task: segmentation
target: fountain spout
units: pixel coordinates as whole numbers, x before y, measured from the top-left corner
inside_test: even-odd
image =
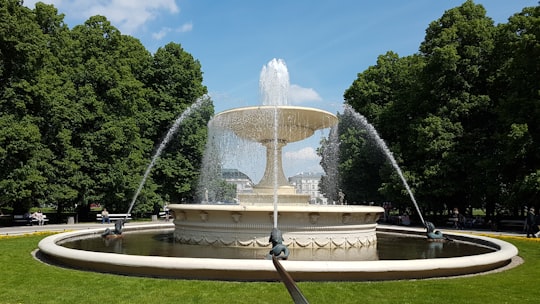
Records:
[[[270,255],[278,259],[287,259],[289,255],[289,250],[286,245],[283,244],[283,238],[282,233],[279,229],[274,227],[271,232],[269,240],[272,244],[272,248],[270,251]]]

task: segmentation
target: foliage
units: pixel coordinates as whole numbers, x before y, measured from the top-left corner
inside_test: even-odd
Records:
[[[69,29],[54,6],[38,3],[34,10],[24,7],[19,0],[7,0],[0,3],[0,162],[4,169],[0,174],[0,206],[12,207],[16,213],[23,212],[33,206],[54,205],[59,212],[78,206],[81,212],[88,212],[90,203],[100,203],[113,211],[126,211],[154,150],[174,120],[208,91],[202,83],[201,64],[182,49],[179,44],[171,43],[151,55],[137,39],[122,34],[103,16],[91,16],[85,23]],[[159,165],[143,191],[135,212],[149,212],[154,204],[191,196],[197,179],[196,170],[199,166],[206,137],[206,124],[213,112],[212,102],[208,99],[199,113],[194,114],[180,131]]]
[[[457,207],[466,212],[476,208],[484,208],[488,216],[493,216],[496,211],[518,214],[523,206],[540,205],[538,175],[540,160],[540,94],[540,64],[537,59],[540,55],[540,7],[525,8],[510,18],[508,23],[495,26],[483,7],[470,0],[457,7],[446,11],[442,17],[432,22],[426,30],[425,40],[421,43],[418,54],[401,57],[391,51],[378,57],[377,64],[362,72],[345,93],[345,102],[369,119],[387,143],[408,179],[417,199],[425,211],[439,212]],[[368,151],[342,151],[341,165],[346,169],[340,179],[343,188],[359,192],[369,201],[381,201],[381,193],[387,200],[399,202],[404,200],[401,182],[391,170],[384,169],[385,165],[370,166],[373,156],[359,155]],[[347,140],[354,131],[344,128],[339,135]],[[357,185],[375,183],[364,190]],[[361,140],[362,135],[353,135],[355,141]],[[350,172],[370,178],[353,177]]]

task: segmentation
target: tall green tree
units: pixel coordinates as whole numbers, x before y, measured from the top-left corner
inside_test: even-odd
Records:
[[[522,209],[523,205],[530,206],[540,206],[539,194],[540,190],[540,63],[538,59],[540,55],[540,6],[524,8],[525,9],[509,18],[508,23],[499,25],[496,40],[496,47],[494,59],[494,74],[490,88],[490,93],[496,101],[497,127],[495,135],[498,141],[497,168],[499,179],[501,201],[506,202],[507,206],[515,210]]]
[[[418,109],[422,106],[419,101],[424,99],[422,91],[423,87],[419,76],[425,64],[422,57],[415,55],[400,58],[395,52],[389,52],[378,57],[376,65],[359,74],[357,78],[345,93],[345,101],[373,125],[396,159],[401,169],[408,178],[409,182],[415,181],[415,170],[408,170],[421,161],[415,154],[417,147],[411,140],[412,132],[410,126],[420,119]],[[372,172],[368,173],[369,178],[362,182],[367,183],[378,192],[377,196],[371,198],[370,201],[381,201],[383,193],[386,200],[393,200],[395,205],[408,199],[408,195],[404,186],[396,171],[391,169],[387,161],[381,160],[382,151],[380,147],[372,143],[371,152],[361,156],[354,153],[342,152],[347,158],[363,158],[365,163],[364,168],[359,168],[355,170],[359,175],[364,170],[371,168]],[[344,179],[342,183],[348,183],[349,179]],[[407,155],[409,158],[402,158],[401,155]],[[354,183],[348,187],[354,189]],[[377,180],[379,184],[372,184]],[[378,168],[375,164],[379,164]]]
[[[206,125],[214,112],[213,106],[208,97],[203,97],[207,92],[207,88],[201,84],[203,79],[200,63],[182,49],[181,44],[169,43],[164,47],[157,50],[154,56],[152,66],[146,80],[146,85],[152,89],[150,102],[153,106],[152,118],[159,140],[165,135],[175,120],[192,105],[202,99],[196,108],[180,125],[177,134],[169,144],[156,164],[153,181],[160,185],[158,192],[170,202],[177,203],[190,200],[195,196],[198,178],[207,135]],[[160,143],[156,141],[156,146]]]
[[[0,138],[2,150],[0,161],[3,169],[0,175],[0,205],[5,205],[11,207],[19,213],[28,210],[31,206],[46,202],[49,191],[47,176],[51,169],[50,163],[52,158],[51,152],[42,142],[43,137],[40,127],[43,121],[41,114],[42,102],[34,98],[37,80],[46,63],[52,56],[47,44],[47,40],[36,21],[36,17],[33,11],[23,6],[20,1],[9,0],[0,2],[0,114],[2,125]]]
[[[493,155],[496,150],[495,139],[489,134],[496,125],[493,101],[488,92],[488,80],[491,74],[494,45],[495,27],[482,6],[467,1],[460,6],[446,11],[443,16],[430,24],[426,31],[426,36],[418,54],[402,58],[391,52],[379,57],[376,65],[361,73],[345,93],[345,100],[358,112],[364,114],[380,133],[402,168],[419,202],[428,210],[438,210],[455,206],[464,209],[469,206],[481,207],[490,202],[486,193],[498,183],[492,161],[486,161],[485,155]],[[398,199],[398,179],[394,175],[382,176],[383,185],[379,190],[391,199]],[[389,170],[381,170],[381,174],[387,174]]]
[[[64,15],[58,13],[54,6],[37,3],[34,10],[22,6],[22,1],[9,0],[0,2],[0,65],[0,162],[5,170],[0,173],[0,206],[11,206],[18,212],[23,212],[32,206],[51,204],[57,207],[58,212],[77,206],[85,206],[87,211],[90,203],[99,202],[113,211],[126,211],[153,153],[174,120],[207,92],[202,83],[202,75],[200,63],[181,48],[179,44],[170,44],[151,55],[137,39],[122,34],[104,16],[94,16],[71,30],[63,23]],[[213,113],[212,101],[207,97],[186,121],[157,167],[155,179],[151,176],[136,209],[138,213],[150,211],[153,203],[172,200],[179,201],[193,194],[206,136],[206,124]]]
[[[426,32],[426,36],[419,49],[427,62],[423,74],[427,94],[425,118],[415,128],[418,143],[424,144],[426,163],[422,174],[425,178],[425,185],[440,192],[434,197],[450,207],[459,207],[463,209],[473,202],[481,202],[486,188],[481,182],[493,180],[492,176],[486,177],[482,171],[486,169],[481,155],[492,155],[493,142],[489,136],[485,136],[494,126],[493,104],[487,90],[487,79],[489,75],[490,61],[494,46],[495,29],[492,19],[486,16],[485,9],[480,5],[476,5],[470,0],[460,6],[446,11],[441,18],[431,23]]]

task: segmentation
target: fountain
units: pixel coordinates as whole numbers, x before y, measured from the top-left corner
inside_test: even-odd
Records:
[[[228,130],[242,139],[258,143],[266,148],[266,163],[264,175],[259,183],[253,187],[253,193],[238,194],[239,205],[187,204],[172,204],[168,207],[173,213],[175,228],[175,238],[179,243],[190,244],[235,247],[256,247],[269,248],[268,234],[273,228],[278,227],[283,233],[284,244],[289,247],[334,248],[371,246],[376,243],[376,222],[384,211],[380,206],[309,205],[309,195],[295,193],[295,188],[288,183],[283,171],[282,162],[282,148],[289,143],[299,141],[311,136],[318,130],[335,126],[338,121],[336,116],[326,111],[305,107],[289,106],[287,100],[289,81],[287,69],[283,61],[275,59],[262,69],[260,83],[263,105],[232,109],[217,114],[208,125],[210,129]]]
[[[286,67],[281,60],[273,60],[262,69],[260,86],[263,96],[263,105],[233,109],[217,114],[208,126],[231,132],[244,139],[258,143],[266,148],[266,165],[263,177],[252,193],[240,195],[238,204],[169,204],[175,224],[127,225],[123,230],[126,240],[131,232],[173,230],[174,242],[180,246],[197,246],[203,251],[218,249],[232,250],[237,255],[235,259],[224,257],[212,258],[127,255],[69,249],[59,245],[69,241],[99,236],[104,229],[87,230],[60,234],[45,238],[39,244],[40,252],[50,260],[69,266],[100,271],[136,275],[199,279],[244,280],[278,280],[279,276],[272,262],[256,252],[268,252],[271,247],[268,236],[274,227],[282,231],[283,244],[291,250],[291,257],[280,264],[296,281],[379,280],[439,277],[475,273],[494,269],[508,264],[517,254],[517,249],[510,244],[496,239],[454,233],[449,235],[457,242],[467,242],[490,248],[490,252],[476,255],[433,259],[423,258],[408,260],[377,260],[377,232],[406,234],[412,237],[424,237],[426,231],[421,228],[398,229],[390,227],[377,227],[377,221],[385,209],[376,206],[336,205],[310,205],[306,197],[295,193],[293,187],[287,183],[282,168],[281,151],[286,144],[308,138],[317,130],[332,127],[338,122],[335,115],[318,109],[290,106],[286,103],[286,91],[288,87],[288,76]]]

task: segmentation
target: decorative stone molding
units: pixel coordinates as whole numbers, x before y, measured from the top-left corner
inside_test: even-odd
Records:
[[[377,244],[376,235],[362,237],[355,236],[335,237],[309,237],[305,238],[301,237],[293,237],[289,238],[285,237],[284,244],[290,248],[312,248],[316,249],[325,248],[352,248],[365,247]],[[192,234],[182,234],[176,236],[176,240],[181,243],[195,245],[208,245],[220,247],[242,247],[265,248],[272,247],[267,238],[258,238],[254,237],[243,239],[227,237]]]
[[[350,213],[346,213],[342,214],[342,223],[345,224],[349,223],[351,221],[352,217]]]
[[[199,215],[201,219],[201,221],[206,222],[208,221],[209,216],[207,212],[203,211],[199,213]]]
[[[237,212],[233,212],[231,215],[232,218],[234,223],[239,223],[241,219],[242,215],[242,214]]]
[[[309,214],[309,219],[311,224],[315,224],[317,223],[320,216],[321,215],[317,212],[314,212]]]
[[[174,218],[175,218],[181,221],[185,221],[187,219],[186,212],[184,211],[173,211],[175,210],[172,211],[175,216]]]
[[[381,207],[367,206],[282,205],[279,210],[277,224],[283,235],[283,243],[291,248],[345,248],[369,246],[376,243],[376,220],[384,211]],[[203,205],[199,204],[187,205],[176,205],[172,204],[168,207],[176,212],[174,236],[178,243],[189,244],[234,247],[269,248],[269,236],[274,224],[274,208],[270,205]]]

